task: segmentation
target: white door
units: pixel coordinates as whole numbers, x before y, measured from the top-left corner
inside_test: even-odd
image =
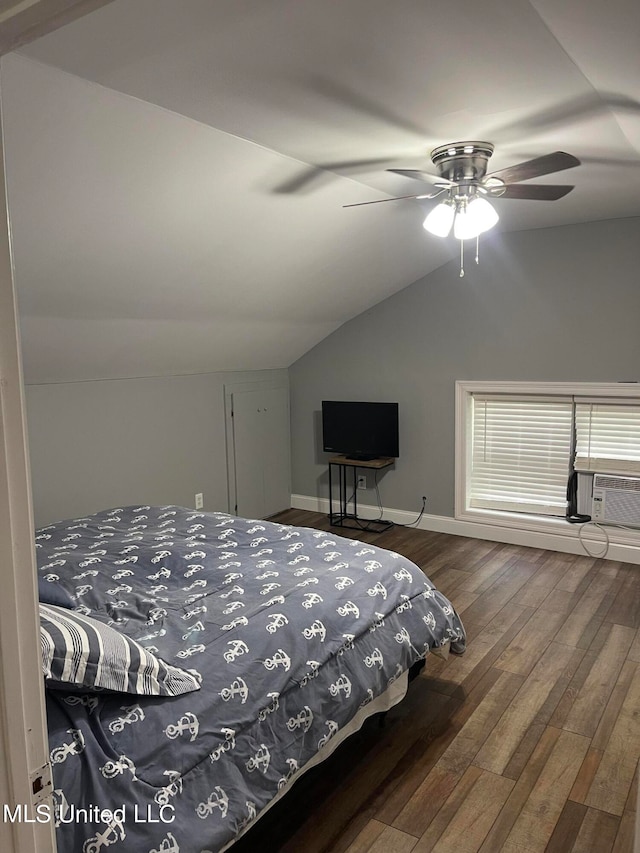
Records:
[[[248,391],[234,392],[232,396],[233,414],[233,455],[235,468],[236,514],[246,518],[262,518],[264,514],[264,477],[263,473],[264,457],[262,429],[262,391]]]
[[[263,391],[263,437],[264,453],[263,462],[264,484],[264,506],[263,517],[269,516],[290,507],[291,501],[290,476],[290,431],[288,390],[284,388],[274,388]]]
[[[248,383],[227,389],[231,405],[231,427],[228,433],[232,444],[229,454],[231,511],[244,518],[263,518],[290,507],[290,441],[288,389],[283,386],[275,386],[271,383]]]

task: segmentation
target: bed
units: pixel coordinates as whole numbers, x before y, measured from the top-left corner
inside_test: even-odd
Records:
[[[117,508],[39,529],[36,535],[40,594],[41,632],[58,845],[66,853],[96,853],[108,847],[115,853],[217,853],[228,848],[307,769],[326,756],[371,713],[385,710],[404,696],[408,672],[431,651],[464,652],[465,630],[453,607],[413,563],[396,553],[322,531],[171,506]]]

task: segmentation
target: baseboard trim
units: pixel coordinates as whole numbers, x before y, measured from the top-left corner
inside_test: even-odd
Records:
[[[587,554],[579,537],[578,525],[568,525],[565,532],[545,532],[528,530],[521,528],[503,526],[489,522],[474,522],[430,514],[424,514],[415,528],[429,531],[519,545],[587,556],[602,556],[608,559],[640,565],[640,546],[617,541],[615,527],[610,532],[610,539],[606,554],[602,554],[606,543],[592,527],[583,537],[593,554]],[[329,499],[297,494],[291,494],[291,508],[329,514]],[[410,524],[416,520],[417,514],[401,510],[384,508],[384,518],[399,524]],[[365,519],[376,519],[379,515],[378,506],[359,504],[358,515]]]

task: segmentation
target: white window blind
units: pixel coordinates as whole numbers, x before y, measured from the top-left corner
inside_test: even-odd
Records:
[[[572,429],[572,401],[568,398],[511,397],[498,395],[474,395],[472,410],[472,466],[469,502],[471,507],[498,509],[549,515],[565,515],[567,506],[566,493],[570,461]]]
[[[575,466],[577,470],[588,472],[602,472],[620,474],[640,474],[640,403],[633,404],[604,402],[576,402],[576,455]]]

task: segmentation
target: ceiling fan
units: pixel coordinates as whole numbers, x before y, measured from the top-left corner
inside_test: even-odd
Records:
[[[573,189],[574,185],[520,183],[527,180],[578,166],[581,162],[574,155],[558,151],[487,174],[488,162],[495,148],[488,142],[468,141],[447,144],[436,148],[429,154],[438,174],[412,169],[389,169],[390,172],[432,184],[436,191],[430,193],[410,195],[344,205],[351,207],[405,199],[431,199],[443,196],[442,200],[429,214],[424,222],[425,229],[437,236],[447,237],[453,226],[454,236],[461,241],[461,260],[463,256],[462,240],[477,237],[494,226],[498,220],[498,214],[488,200],[498,198],[553,201],[562,198]],[[461,262],[461,275],[465,274]]]

